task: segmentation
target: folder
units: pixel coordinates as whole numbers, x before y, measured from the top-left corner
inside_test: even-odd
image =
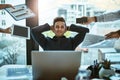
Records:
[[[19,37],[22,38],[26,39],[30,39],[30,27],[26,26],[24,26],[13,24],[11,28],[12,32],[11,31],[11,36]]]

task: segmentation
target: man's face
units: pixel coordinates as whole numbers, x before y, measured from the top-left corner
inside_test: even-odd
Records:
[[[63,36],[66,31],[66,27],[65,22],[59,21],[57,22],[56,22],[53,28],[54,28],[53,31],[57,37]]]

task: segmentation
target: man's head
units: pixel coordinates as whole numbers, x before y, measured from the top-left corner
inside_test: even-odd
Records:
[[[58,37],[63,36],[67,29],[65,21],[63,17],[56,17],[53,22],[53,32],[56,34],[54,35]]]

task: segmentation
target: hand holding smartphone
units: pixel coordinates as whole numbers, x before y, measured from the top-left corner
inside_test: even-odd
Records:
[[[83,17],[81,18],[76,18],[76,23],[81,23],[82,24],[88,22],[87,17]]]

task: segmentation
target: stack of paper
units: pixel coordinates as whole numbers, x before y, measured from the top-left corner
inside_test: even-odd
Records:
[[[87,33],[85,37],[81,46],[81,47],[92,48],[113,48],[116,40],[118,40],[113,38],[114,39],[105,39],[105,36],[98,35],[92,34]]]

